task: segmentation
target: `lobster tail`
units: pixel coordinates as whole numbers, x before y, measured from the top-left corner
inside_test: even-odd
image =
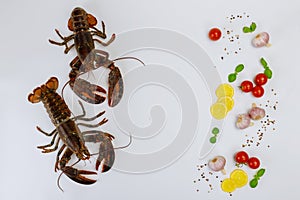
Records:
[[[41,86],[34,89],[32,93],[28,95],[28,101],[32,103],[36,103],[40,102],[45,94],[49,91],[56,91],[56,90],[58,87],[58,79],[55,77],[51,77],[45,84]]]

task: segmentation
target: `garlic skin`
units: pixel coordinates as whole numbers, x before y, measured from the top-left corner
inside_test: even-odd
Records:
[[[261,108],[256,106],[256,104],[253,104],[251,109],[248,113],[251,119],[254,120],[259,120],[265,117],[266,113],[265,115],[265,110]]]
[[[237,119],[236,126],[236,127],[240,129],[244,129],[250,126],[251,124],[251,119],[249,115],[250,114],[239,114]]]
[[[215,157],[211,160],[208,162],[208,167],[212,170],[217,172],[220,171],[221,171],[225,176],[226,172],[224,168],[226,163],[226,159],[222,156],[217,156]]]
[[[270,38],[269,34],[267,32],[264,32],[260,33],[253,38],[252,43],[254,47],[261,47],[265,46],[269,47],[272,45],[269,42],[269,38]]]

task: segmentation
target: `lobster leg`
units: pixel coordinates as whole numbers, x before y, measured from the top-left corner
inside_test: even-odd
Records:
[[[50,143],[46,145],[39,146],[36,148],[42,149],[46,149],[44,148],[51,147],[53,145],[58,134],[55,134],[52,139]]]
[[[38,126],[36,126],[36,129],[40,132],[47,136],[51,136],[57,132],[57,130],[55,129],[50,133],[44,131]]]
[[[58,147],[60,139],[61,138],[58,138],[54,147],[55,148],[49,149],[47,149],[47,147],[51,147],[54,143],[58,134],[57,129],[54,130],[50,133],[48,133],[44,131],[38,126],[37,125],[37,130],[45,135],[50,137],[53,136],[51,141],[50,143],[46,145],[38,146],[36,147],[43,150],[42,153],[49,153],[55,151]]]
[[[84,118],[83,116],[78,116],[74,118],[77,120],[88,121],[92,121],[98,118],[104,114],[106,112],[104,111],[101,112],[96,115],[96,116],[88,118]]]
[[[65,174],[71,179],[76,182],[81,184],[85,184],[87,185],[92,184],[96,182],[96,180],[90,179],[82,175],[85,175],[83,174],[90,175],[94,175],[98,174],[95,172],[84,170],[79,170],[70,166],[66,166],[66,165],[71,158],[71,157],[73,154],[73,152],[68,148],[67,148],[64,153],[62,157],[59,162],[60,168],[63,172]]]
[[[97,124],[93,124],[79,123],[76,125],[81,126],[79,125],[91,128],[95,128],[100,126],[104,124],[109,120],[105,118],[103,120]]]
[[[88,118],[85,118],[86,114],[86,112],[83,105],[81,101],[79,101],[79,104],[81,108],[83,113],[82,114],[77,116],[71,119],[75,120],[90,121],[92,121],[98,118],[104,114],[106,112],[104,111],[103,111],[97,114],[96,116]]]
[[[85,142],[87,142],[100,143],[99,150],[99,154],[95,166],[96,170],[98,170],[100,165],[102,165],[101,168],[101,173],[106,172],[110,170],[113,165],[115,158],[115,153],[114,148],[111,141],[115,138],[111,134],[100,131],[85,131],[87,132],[83,132]]]
[[[94,26],[89,28],[96,30],[94,31],[90,31],[95,34],[96,33],[97,33],[96,36],[97,34],[100,38],[105,39],[106,39],[107,35],[106,37],[105,24],[102,20],[101,23],[102,27],[102,31],[101,31],[95,27]]]
[[[64,53],[67,54],[70,50],[71,49],[76,45],[74,44],[73,43],[70,47],[66,44],[73,39],[74,39],[74,34],[71,35],[67,37],[62,36],[58,30],[56,28],[55,31],[59,37],[64,41],[62,42],[57,42],[50,39],[49,40],[50,43],[55,45],[62,46],[64,45],[65,47]]]
[[[113,34],[109,40],[108,42],[104,42],[100,40],[96,39],[92,39],[95,41],[96,41],[103,46],[107,46],[111,44],[115,39],[115,34]],[[100,37],[101,37],[101,33],[100,35],[98,31],[94,31],[96,32],[92,32],[92,35],[96,35]]]
[[[54,151],[57,150],[60,140],[60,138],[57,139],[55,146],[51,149],[47,149],[46,147],[52,146],[54,142],[56,135],[53,137],[53,139],[50,144],[42,146],[38,146],[37,148],[39,148],[43,150],[42,153],[49,153]]]

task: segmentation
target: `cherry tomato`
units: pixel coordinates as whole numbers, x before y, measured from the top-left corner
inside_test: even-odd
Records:
[[[244,151],[240,151],[236,153],[235,156],[235,161],[240,164],[242,164],[247,163],[249,158],[248,154]]]
[[[246,81],[248,80],[244,81],[243,81],[240,86],[240,87],[242,91],[247,93],[251,91],[252,91],[253,87],[253,83],[250,81]]]
[[[268,78],[264,73],[260,73],[256,75],[254,81],[256,84],[257,85],[263,85],[267,83]]]
[[[264,90],[262,86],[258,85],[256,86],[252,89],[252,92],[253,96],[258,98],[263,96],[264,92]]]
[[[220,39],[222,34],[221,30],[217,28],[213,28],[209,31],[208,35],[211,40],[216,41]]]
[[[250,157],[252,158],[249,158],[248,162],[247,162],[249,167],[252,169],[256,169],[259,168],[260,164],[260,163],[259,159],[255,157]]]

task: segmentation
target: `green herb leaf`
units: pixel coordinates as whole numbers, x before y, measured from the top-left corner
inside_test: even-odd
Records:
[[[268,67],[268,65],[265,59],[262,57],[260,60],[260,62],[264,68]]]
[[[245,26],[244,28],[243,26],[243,31],[244,33],[248,33],[252,31],[251,30],[250,28]]]
[[[212,130],[212,132],[215,136],[216,135],[219,133],[219,129],[216,127],[215,126]]]
[[[249,184],[251,188],[255,188],[258,184],[258,180],[256,179],[252,179]]]
[[[273,78],[272,77],[272,70],[267,67],[266,69],[265,67],[264,73],[268,78],[269,79]]]
[[[242,64],[241,64],[237,65],[237,67],[235,68],[235,72],[238,73],[242,71],[243,71],[244,67],[244,65]]]
[[[228,81],[230,82],[234,82],[236,79],[236,73],[232,73],[228,75]]]
[[[228,81],[230,82],[234,82],[237,78],[238,73],[242,71],[243,71],[244,67],[244,65],[242,64],[240,64],[235,67],[235,72],[228,75]]]
[[[250,27],[245,26],[244,28],[243,26],[243,32],[246,33],[250,33],[255,31],[256,29],[256,23],[254,22],[252,22],[250,26]]]
[[[256,29],[256,23],[254,22],[252,22],[250,26],[251,32],[254,32]]]
[[[262,177],[264,175],[265,171],[265,169],[261,168],[263,169],[261,169],[257,172],[257,176],[260,177]]]
[[[216,136],[214,136],[210,138],[210,142],[213,144],[216,143],[216,139],[217,141]]]

